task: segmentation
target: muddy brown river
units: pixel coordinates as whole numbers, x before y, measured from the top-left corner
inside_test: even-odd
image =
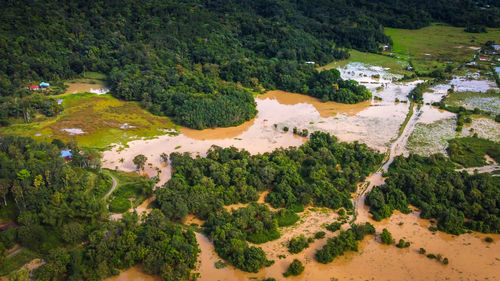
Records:
[[[408,138],[417,124],[434,122],[454,118],[450,113],[441,111],[431,106],[415,107],[415,112],[402,134],[398,135],[400,127],[409,111],[409,104],[395,101],[405,101],[407,93],[419,82],[405,83],[392,83],[393,76],[380,67],[368,67],[358,64],[351,64],[340,70],[343,77],[358,80],[383,101],[369,101],[353,105],[348,105],[331,102],[324,103],[312,97],[280,91],[271,91],[256,98],[258,113],[257,117],[237,127],[197,130],[182,128],[178,136],[165,135],[152,140],[131,141],[127,147],[116,147],[104,153],[103,167],[128,171],[134,170],[133,157],[138,154],[146,155],[151,166],[146,165],[146,172],[150,175],[156,175],[155,168],[162,169],[160,185],[170,178],[169,167],[160,162],[160,153],[183,152],[203,156],[212,145],[243,148],[253,154],[268,152],[280,147],[300,146],[306,139],[283,131],[283,127],[325,131],[337,136],[341,141],[360,141],[381,152],[391,151],[382,169],[387,169],[394,156],[408,153],[405,148]],[[476,233],[455,236],[439,232],[433,233],[428,230],[430,222],[419,218],[417,209],[407,216],[397,212],[389,218],[379,222],[372,221],[364,202],[364,196],[372,187],[383,183],[382,170],[366,179],[371,183],[354,195],[358,222],[370,221],[379,233],[386,227],[397,241],[401,238],[411,242],[410,248],[402,249],[381,244],[376,235],[367,237],[359,244],[359,252],[349,252],[326,265],[315,262],[314,253],[326,243],[326,239],[317,240],[301,253],[293,255],[287,252],[286,244],[290,238],[302,234],[308,237],[319,231],[326,231],[328,238],[339,234],[327,232],[321,225],[333,222],[338,215],[332,211],[324,209],[308,209],[301,214],[301,219],[296,225],[280,229],[283,237],[260,246],[275,263],[256,274],[243,272],[229,265],[217,270],[213,264],[220,259],[215,252],[212,242],[200,233],[195,234],[201,250],[196,271],[201,274],[199,280],[257,280],[269,277],[284,280],[282,274],[293,259],[297,258],[305,264],[305,271],[300,276],[285,278],[289,280],[411,280],[496,280],[500,274],[500,235],[487,235]],[[108,280],[158,280],[160,278],[143,274],[137,265]],[[440,254],[450,260],[448,266],[417,253],[419,248],[425,248],[427,253]],[[440,99],[446,88],[435,90],[433,97],[427,97],[428,102]],[[204,223],[190,215],[184,223]],[[486,236],[493,237],[494,243],[483,242]],[[370,77],[374,74],[380,74],[379,80]],[[234,205],[227,208],[237,208],[244,205]],[[277,257],[282,254],[287,255],[282,260]],[[140,211],[148,211],[143,205]]]

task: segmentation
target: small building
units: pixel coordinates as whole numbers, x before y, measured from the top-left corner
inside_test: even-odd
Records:
[[[492,48],[497,51],[500,51],[500,45],[492,45]]]
[[[50,88],[50,84],[45,82],[41,82],[39,85],[42,90],[44,90],[48,88],[49,86]]]
[[[310,64],[314,65],[316,63],[313,61],[306,61],[306,64]]]
[[[385,51],[386,51],[390,48],[389,47],[388,45],[384,45],[383,47],[382,45],[382,50]]]
[[[39,90],[39,86],[37,85],[32,85],[28,87],[30,88],[28,89],[33,90]]]
[[[479,60],[482,61],[487,61],[488,59],[488,57],[479,57]]]
[[[466,64],[468,66],[472,66],[476,65],[476,62],[474,61],[472,61]]]
[[[62,150],[61,153],[61,157],[65,159],[67,161],[68,161],[72,159],[72,154],[70,150]]]

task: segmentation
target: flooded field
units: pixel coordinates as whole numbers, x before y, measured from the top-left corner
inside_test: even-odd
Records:
[[[451,94],[446,98],[445,103],[452,106],[462,106],[470,110],[474,110],[476,107],[484,111],[488,111],[493,113],[493,115],[500,114],[500,96],[499,91],[491,90],[486,93],[468,92],[460,92]]]
[[[408,104],[395,102],[396,99],[405,100],[408,92],[414,87],[417,82],[407,83],[392,83],[393,74],[386,73],[383,69],[374,67],[366,68],[359,64],[354,64],[341,69],[343,78],[354,77],[365,83],[367,87],[373,91],[377,88],[384,86],[376,95],[382,97],[382,101],[373,100],[351,105],[329,102],[324,103],[317,99],[305,95],[289,93],[281,91],[271,91],[256,98],[258,113],[256,118],[236,127],[199,130],[181,128],[179,135],[164,135],[152,140],[141,140],[129,142],[127,147],[116,146],[111,150],[104,152],[104,167],[129,171],[136,170],[132,160],[135,155],[144,154],[153,166],[146,166],[146,172],[150,175],[156,175],[156,168],[162,169],[159,155],[163,153],[182,152],[203,156],[212,145],[224,147],[232,146],[245,149],[251,153],[264,153],[280,147],[300,146],[306,139],[292,134],[292,128],[306,129],[310,132],[318,130],[328,132],[338,137],[342,141],[360,141],[379,151],[386,151],[390,141],[396,138],[401,124],[408,112]],[[379,74],[381,78],[359,75],[366,71],[370,75]],[[288,127],[291,131],[284,133],[283,127]],[[165,175],[160,175],[163,184],[166,180]],[[123,157],[124,161],[120,162]]]
[[[69,86],[68,87],[66,91],[66,93],[73,94],[71,93],[84,92],[89,92],[94,93],[99,95],[102,94],[109,92],[109,89],[104,86],[103,82],[99,81],[98,81],[94,83],[66,83],[65,85]]]
[[[462,131],[462,136],[471,136],[477,133],[478,137],[489,139],[496,142],[500,142],[500,123],[490,118],[482,116],[472,116],[472,124],[465,124]]]
[[[355,79],[368,87],[381,101],[369,101],[354,105],[348,105],[331,102],[324,103],[312,97],[280,91],[271,91],[256,98],[258,113],[256,118],[236,127],[199,130],[181,128],[178,135],[164,135],[152,140],[129,141],[128,146],[116,146],[111,150],[104,152],[104,167],[129,171],[136,170],[132,160],[137,154],[144,154],[152,165],[146,165],[146,174],[156,175],[156,168],[161,170],[160,185],[170,178],[170,166],[160,161],[160,153],[186,152],[203,157],[211,145],[242,148],[253,154],[267,152],[279,147],[300,146],[307,139],[291,134],[292,128],[326,131],[336,136],[342,141],[360,141],[381,152],[391,151],[383,168],[387,169],[394,156],[411,152],[424,153],[444,152],[446,140],[455,136],[455,115],[427,105],[414,109],[414,113],[399,137],[400,127],[409,111],[409,104],[397,101],[407,101],[406,95],[419,81],[408,83],[393,83],[394,75],[379,67],[369,67],[356,63],[340,69],[343,78]],[[366,237],[359,247],[360,252],[349,252],[326,266],[314,260],[315,252],[325,244],[327,239],[316,240],[300,254],[289,254],[286,245],[291,238],[303,234],[308,238],[318,231],[325,231],[328,238],[338,234],[325,230],[324,225],[335,221],[338,215],[334,211],[323,209],[307,209],[295,225],[279,229],[282,235],[279,239],[260,245],[274,264],[256,274],[243,272],[229,265],[217,270],[214,265],[220,259],[214,250],[212,242],[201,233],[195,234],[201,250],[197,271],[200,275],[199,280],[256,280],[269,277],[283,280],[282,274],[295,257],[302,261],[307,269],[299,277],[288,277],[287,280],[387,280],[408,280],[443,279],[456,280],[495,279],[500,265],[500,235],[490,235],[496,242],[488,244],[484,242],[485,235],[475,233],[462,235],[458,237],[442,233],[433,233],[427,229],[431,222],[419,218],[417,210],[407,216],[397,212],[391,218],[378,222],[372,221],[364,202],[364,196],[372,187],[383,183],[382,170],[366,179],[370,182],[354,196],[357,209],[357,222],[369,221],[375,225],[378,234],[386,227],[396,240],[402,238],[413,243],[409,249],[399,249],[394,246],[381,245],[376,235]],[[475,118],[471,126],[474,130],[483,128],[483,135],[500,135],[500,131],[492,119]],[[157,280],[142,273],[138,267],[133,267],[110,280]],[[449,86],[433,86],[432,92],[424,95],[425,102],[439,101],[446,94]],[[418,254],[418,248],[425,248],[428,253],[440,254],[451,261],[447,266]],[[184,223],[201,225],[203,221],[189,215]],[[229,209],[245,206],[242,204],[228,206]],[[289,128],[289,132],[282,131],[285,126]],[[141,211],[146,210],[147,204],[141,207]],[[258,201],[263,203],[264,193]]]
[[[495,81],[480,79],[479,75],[478,73],[474,73],[466,76],[455,77],[448,83],[453,86],[455,92],[485,92],[491,89],[497,88]]]

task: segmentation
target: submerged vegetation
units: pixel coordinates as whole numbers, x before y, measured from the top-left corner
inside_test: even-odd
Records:
[[[358,251],[358,241],[361,241],[366,235],[370,235],[375,233],[374,227],[370,223],[366,223],[363,225],[352,225],[351,228],[346,231],[341,231],[339,235],[333,238],[329,238],[326,245],[321,249],[317,251],[315,256],[318,261],[325,264],[333,261],[336,257],[341,256],[347,251]]]

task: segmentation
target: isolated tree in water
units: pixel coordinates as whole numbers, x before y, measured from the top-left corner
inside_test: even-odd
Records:
[[[141,154],[134,156],[133,162],[136,166],[137,170],[143,170],[144,168],[144,166],[147,160],[147,157]]]

